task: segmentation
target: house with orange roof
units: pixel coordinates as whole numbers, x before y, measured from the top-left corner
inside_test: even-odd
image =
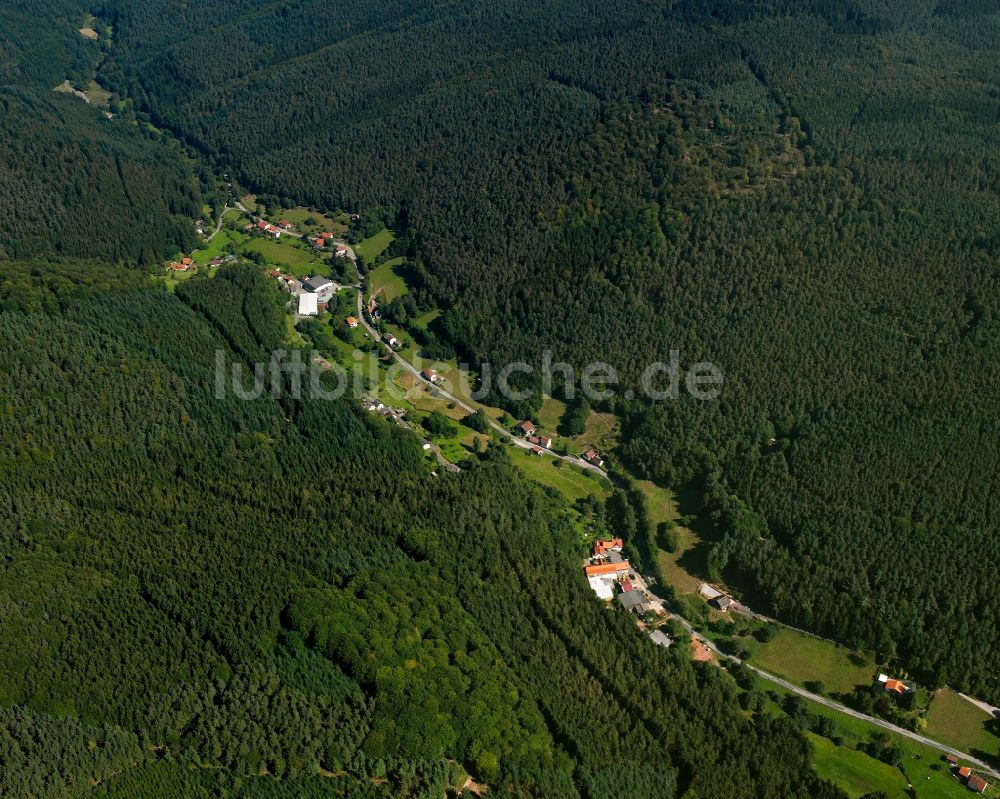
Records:
[[[967,780],[966,784],[968,788],[974,792],[981,794],[985,792],[988,786],[988,782],[982,777],[978,775],[970,775]]]
[[[958,769],[958,776],[964,779],[967,778],[971,775],[971,767],[965,766]]]
[[[585,574],[589,577],[595,576],[614,575],[623,572],[627,572],[631,570],[630,564],[627,560],[619,563],[608,563],[594,564],[585,566]]]
[[[610,551],[614,551],[621,552],[623,548],[623,541],[620,537],[606,540],[598,540],[594,542],[594,556],[598,556],[603,555]]]
[[[882,686],[884,691],[899,696],[903,696],[912,693],[916,690],[916,685],[913,681],[908,681],[891,678],[884,674],[878,674],[878,681]]]
[[[349,329],[353,329],[357,327],[359,323],[357,318],[349,315],[346,319],[346,323]]]

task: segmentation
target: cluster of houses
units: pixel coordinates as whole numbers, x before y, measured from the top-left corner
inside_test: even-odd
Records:
[[[592,589],[600,599],[610,602],[616,600],[628,613],[633,613],[641,619],[651,616],[661,617],[667,615],[662,602],[649,592],[645,581],[623,555],[623,540],[618,538],[595,541],[592,555],[584,565],[584,572]],[[670,637],[657,627],[650,632],[650,639],[657,645],[668,647],[673,643]]]
[[[186,272],[196,267],[193,261],[190,257],[184,257],[179,261],[175,261],[170,264],[168,268],[172,271],[179,272]]]
[[[329,278],[317,276],[298,278],[294,276],[285,274],[275,269],[269,272],[270,276],[277,280],[285,290],[298,300],[297,314],[305,316],[314,316],[327,309],[329,301],[340,288],[339,284]]]
[[[185,256],[179,261],[171,262],[168,267],[169,270],[177,272],[185,272],[196,269],[197,267],[192,258]],[[217,267],[223,264],[236,260],[236,256],[229,254],[230,255],[216,257],[210,260],[207,265],[210,267]]]
[[[244,226],[244,231],[248,233],[258,233],[276,239],[280,238],[282,229],[263,219],[259,219],[256,223],[249,223]]]
[[[551,438],[540,435],[536,435],[537,429],[533,422],[529,420],[523,420],[516,425],[515,430],[531,445],[531,452],[536,455],[541,455],[544,450],[551,450],[553,442]]]
[[[965,782],[966,786],[975,793],[982,794],[987,790],[989,784],[985,778],[978,774],[973,773],[971,767],[965,766],[959,767],[959,762],[957,757],[952,754],[948,754],[945,758],[957,778]]]
[[[515,432],[521,436],[530,444],[532,453],[540,455],[546,450],[552,450],[553,440],[547,436],[539,435],[535,424],[529,420],[522,420],[515,427]],[[582,460],[598,468],[604,468],[605,462],[594,449],[589,449],[580,455]]]
[[[364,402],[364,406],[367,411],[381,414],[390,420],[403,424],[406,414],[406,410],[402,408],[397,408],[389,406],[374,398],[367,398]]]

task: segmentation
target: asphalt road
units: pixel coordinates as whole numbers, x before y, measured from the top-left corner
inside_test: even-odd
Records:
[[[856,718],[944,753],[954,755],[979,770],[1000,779],[1000,772],[981,760],[965,752],[896,725],[883,719],[865,714],[820,695],[815,694],[778,676],[771,674],[735,657],[722,652],[714,643],[699,633],[682,617],[671,610],[672,615],[696,638],[719,657],[737,663],[742,663],[761,678],[804,698],[822,705],[837,712]]]
[[[1000,780],[1000,772],[985,762],[965,752],[898,726],[878,717],[871,716],[809,691],[784,679],[760,669],[748,663],[743,664],[762,679],[781,687],[790,692],[842,714],[850,716],[909,739],[946,754],[951,754],[995,778]],[[392,356],[401,365],[418,380],[423,380],[419,370],[381,340],[380,334],[369,324],[363,312],[363,301],[362,292],[358,290],[357,299],[358,318],[367,330]],[[738,658],[724,653],[711,641],[699,633],[682,617],[671,611],[674,616],[686,629],[719,657],[737,663],[743,662]],[[529,449],[532,445],[489,419],[490,426],[499,433],[512,441],[519,447]],[[606,472],[576,457],[559,455],[550,451],[546,451],[549,455],[597,472],[607,478]],[[437,385],[437,392],[470,414],[476,410],[460,398]]]
[[[360,290],[357,294],[357,311],[359,319],[369,333],[401,366],[418,380],[424,380],[419,370],[405,359],[397,352],[382,341],[381,336],[369,323],[364,313],[362,292]],[[543,456],[551,456],[585,469],[595,472],[603,477],[608,478],[607,472],[575,456],[561,455],[550,450],[543,449]],[[491,419],[487,421],[493,430],[510,440],[518,447],[524,449],[530,449],[534,446],[522,438],[513,434]],[[470,414],[478,410],[439,385],[434,385],[436,391],[450,401]]]

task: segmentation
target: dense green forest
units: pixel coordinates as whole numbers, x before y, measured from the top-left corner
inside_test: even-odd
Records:
[[[102,44],[82,36],[78,31],[83,22],[85,5],[71,0],[47,1],[20,0],[0,5],[0,214],[4,220],[0,244],[0,258],[21,258],[42,254],[99,258],[132,266],[158,263],[177,250],[190,248],[195,242],[191,220],[201,214],[200,186],[188,161],[172,140],[132,115],[111,119],[78,97],[51,91],[67,79],[73,86],[87,86],[102,55]]]
[[[415,267],[419,301],[445,309],[438,332],[475,363],[539,358],[540,345],[581,366],[596,358],[613,364],[634,385],[647,364],[678,348],[685,364],[708,359],[723,368],[727,384],[719,402],[613,402],[627,423],[619,457],[635,471],[668,483],[702,481],[722,539],[712,556],[712,570],[739,574],[755,590],[754,603],[792,622],[900,660],[930,683],[943,681],[1000,701],[1000,615],[995,591],[1000,560],[996,402],[1000,159],[1000,19],[994,4],[969,0],[692,0],[580,5],[562,0],[399,4],[187,2],[108,3],[103,12],[117,33],[101,79],[253,188],[323,207],[379,208],[396,224]]]
[[[625,614],[610,613],[591,595],[578,569],[575,529],[561,499],[518,477],[504,448],[493,446],[455,475],[433,476],[413,435],[364,411],[353,400],[219,399],[215,392],[215,351],[238,363],[257,362],[280,343],[284,331],[278,289],[255,267],[242,266],[183,282],[172,295],[134,274],[92,262],[0,263],[0,606],[0,783],[6,796],[190,796],[292,797],[440,797],[469,771],[501,797],[613,797],[625,792],[660,797],[843,797],[811,774],[809,746],[790,719],[739,710],[736,683],[718,667],[690,662],[682,647],[654,648]]]

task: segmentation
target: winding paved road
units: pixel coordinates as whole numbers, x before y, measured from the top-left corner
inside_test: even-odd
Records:
[[[688,621],[671,609],[671,613],[688,632],[722,659],[743,664],[761,678],[805,699],[814,702],[834,711],[860,720],[946,754],[955,756],[996,779],[1000,779],[1000,771],[982,760],[965,752],[901,727],[883,719],[860,712],[828,698],[811,692],[789,681],[761,669],[734,656],[724,653],[710,640],[695,630]],[[363,291],[357,290],[357,306],[358,318],[372,337],[390,353],[393,359],[418,380],[424,380],[419,370],[384,342],[378,332],[366,319],[363,306]],[[491,428],[521,448],[529,449],[533,445],[513,434],[491,419],[488,419]],[[576,457],[560,455],[550,451],[545,451],[550,455],[608,477],[606,472]],[[469,413],[474,413],[477,409],[444,388],[435,386],[439,393],[457,406]]]
[[[868,715],[820,695],[811,692],[784,679],[756,667],[734,656],[724,653],[710,640],[695,630],[690,623],[671,609],[672,615],[699,641],[721,658],[737,663],[742,663],[760,677],[806,699],[838,712],[858,719],[944,753],[951,754],[972,765],[978,770],[1000,780],[1000,772],[985,762],[965,752],[896,725],[883,719]]]
[[[363,293],[359,290],[357,294],[357,311],[359,319],[369,333],[401,366],[418,380],[425,380],[418,369],[382,340],[381,336],[368,321],[365,315],[363,305]],[[584,469],[592,471],[607,479],[608,475],[606,471],[576,456],[561,455],[551,450],[542,449],[543,453],[572,464]],[[493,430],[510,440],[517,446],[523,449],[530,449],[534,446],[521,437],[515,435],[487,416],[487,421]],[[439,385],[434,385],[437,392],[470,414],[479,410]]]

